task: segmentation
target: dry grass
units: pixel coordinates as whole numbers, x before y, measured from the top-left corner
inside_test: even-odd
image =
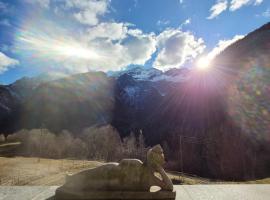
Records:
[[[33,157],[0,157],[0,185],[10,186],[17,185],[44,185],[48,186],[53,185],[61,185],[64,183],[66,174],[75,173],[87,169],[99,166],[103,164],[103,162],[93,161],[80,160],[58,159],[47,159],[43,158],[41,159]],[[174,184],[187,184],[191,185],[198,184],[261,184],[270,184],[270,178],[267,178],[259,180],[255,180],[243,182],[227,182],[215,180],[212,180],[194,176],[190,176],[185,174],[180,174],[176,172],[169,172],[168,175],[172,179]],[[7,143],[2,142],[0,145],[0,155],[5,156],[12,156],[16,155],[16,150],[20,144],[19,142]]]
[[[102,165],[101,162],[94,161],[72,160],[60,159],[62,160],[32,158],[18,157],[8,158],[4,157],[0,157],[0,185],[7,185],[11,186],[16,185],[60,185],[64,183],[66,174],[79,172],[79,171],[95,167]]]
[[[50,159],[45,159],[22,157],[11,157],[13,158],[0,157],[0,185],[4,186],[25,185],[42,185],[46,186],[57,185],[61,185],[64,183],[66,174],[70,174],[102,165],[103,162],[94,161],[78,160],[58,159],[60,160]],[[217,181],[203,178],[199,177],[195,177],[186,175],[180,175],[177,173],[169,172],[168,175],[173,180],[174,184],[186,184],[190,185],[199,184],[235,184],[239,183],[244,184],[270,184],[270,178],[258,180],[242,182],[231,182]]]
[[[247,183],[252,184],[270,184],[270,178],[264,178],[266,179],[261,179],[252,181],[248,181]]]
[[[167,173],[170,178],[173,182],[173,183],[177,185],[180,184],[192,185],[197,184],[210,184],[211,182],[210,180],[198,177],[193,177],[185,175],[180,175],[176,173],[170,172]]]
[[[85,169],[87,169],[99,166],[104,163],[96,161],[75,160],[59,159],[60,160],[52,159],[45,159],[22,157],[14,157],[10,158],[4,157],[0,157],[0,185],[7,185],[11,186],[16,185],[44,185],[48,186],[53,185],[61,185],[64,183],[66,174],[75,173]],[[207,184],[211,182],[206,179],[184,176],[180,176],[172,173],[168,173],[171,179],[173,179],[175,184]]]
[[[227,181],[210,179],[194,176],[190,176],[186,174],[184,175],[179,173],[173,172],[169,172],[168,174],[171,179],[173,180],[174,184],[185,184],[189,185],[202,184],[270,184],[270,178],[259,179],[255,180],[245,181]]]

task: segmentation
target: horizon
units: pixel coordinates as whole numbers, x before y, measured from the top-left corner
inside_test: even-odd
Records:
[[[270,18],[270,2],[265,0],[250,0],[246,1],[228,0],[213,0],[199,3],[192,0],[157,1],[147,1],[133,0],[122,2],[118,0],[86,1],[43,0],[35,1],[30,0],[18,1],[12,1],[0,0],[0,84],[9,84],[23,77],[31,77],[49,71],[67,74],[81,73],[91,71],[119,71],[127,69],[131,66],[139,66],[147,68],[153,67],[163,71],[173,68],[194,67],[198,61],[202,65],[207,64],[220,52],[228,46],[268,22]],[[243,24],[243,19],[249,22]]]

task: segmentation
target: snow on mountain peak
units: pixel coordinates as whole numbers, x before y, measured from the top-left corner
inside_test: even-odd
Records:
[[[189,76],[188,76],[186,72],[189,70],[185,69],[187,70],[180,69],[176,69],[170,70],[166,72],[163,72],[155,68],[148,68],[136,67],[117,73],[111,74],[112,75],[110,76],[119,77],[122,75],[127,74],[133,78],[134,80],[143,81],[147,81],[156,82],[160,81],[177,82],[181,82],[187,80]]]

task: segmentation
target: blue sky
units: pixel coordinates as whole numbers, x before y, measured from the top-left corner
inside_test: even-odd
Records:
[[[24,76],[33,76],[43,72],[54,71],[65,73],[79,73],[93,70],[108,71],[121,70],[134,65],[157,68],[164,71],[170,69],[191,66],[199,59],[203,58],[208,61],[212,59],[221,51],[232,43],[243,37],[248,33],[270,21],[270,0],[137,0],[0,0],[0,83],[8,84]]]

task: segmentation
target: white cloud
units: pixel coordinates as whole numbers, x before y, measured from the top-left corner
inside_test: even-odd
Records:
[[[80,22],[80,23],[90,25],[94,25],[98,24],[99,20],[98,17],[101,16],[107,12],[108,6],[110,2],[109,0],[66,0],[65,2],[65,6],[66,8],[71,10],[73,13],[74,18]]]
[[[133,29],[129,24],[119,23],[102,23],[79,34],[74,38],[67,31],[58,29],[56,25],[52,24],[48,24],[44,27],[39,25],[29,27],[27,32],[22,32],[17,39],[15,46],[17,52],[21,52],[22,55],[28,56],[35,55],[35,61],[40,61],[41,65],[46,62],[46,66],[55,66],[58,70],[62,70],[72,72],[86,72],[90,70],[106,71],[115,70],[119,70],[131,64],[144,65],[146,61],[150,59],[152,55],[156,50],[156,41],[154,33],[146,34],[138,29]],[[58,38],[60,34],[62,38]]]
[[[130,40],[125,43],[124,44],[125,48],[126,48],[132,62],[131,64],[144,65],[146,61],[147,61],[151,58],[152,54],[156,51],[156,44],[155,35],[153,34],[140,34],[134,35],[130,34],[132,35]]]
[[[87,36],[88,40],[100,38],[106,38],[112,40],[118,40],[123,39],[126,37],[128,28],[125,23],[118,23],[112,22],[114,23],[101,23],[96,26],[92,27],[87,30]]]
[[[102,23],[88,30],[88,32],[84,36],[87,41],[88,46],[93,48],[96,54],[100,56],[98,59],[91,60],[91,59],[87,61],[87,70],[85,67],[84,70],[86,71],[90,69],[93,70],[99,70],[103,71],[118,70],[122,69],[131,64],[138,65],[144,65],[146,61],[148,61],[156,50],[156,42],[154,33],[146,34],[138,29],[134,29],[130,28],[129,24],[119,23]]]
[[[230,11],[234,11],[239,9],[244,6],[253,4],[254,5],[256,6],[261,4],[264,1],[262,0],[232,0],[230,4]]]
[[[185,20],[182,24],[183,25],[187,25],[191,23],[191,18],[189,18]]]
[[[220,40],[216,46],[217,47],[215,47],[207,54],[207,58],[210,60],[214,59],[218,54],[219,54],[226,48],[237,41],[243,38],[245,36],[243,35],[235,35],[232,39],[224,40]]]
[[[179,0],[179,3],[182,4],[184,3],[184,0]]]
[[[249,4],[250,2],[250,0],[233,0],[231,1],[230,10],[233,11],[234,11],[240,8],[245,5]]]
[[[50,2],[50,0],[24,0],[28,3],[33,4],[37,4],[41,7],[45,8],[49,8]]]
[[[227,10],[228,7],[230,11],[234,11],[239,9],[244,6],[248,5],[252,5],[256,6],[260,5],[263,1],[264,0],[231,0],[229,4],[229,1],[227,0],[217,0],[215,4],[210,8],[210,12],[211,14],[206,18],[209,19],[213,19],[220,15],[223,12]]]
[[[146,61],[150,59],[152,55],[156,50],[156,44],[154,35],[150,34],[144,34],[139,31],[133,30],[129,31],[128,29],[127,37],[123,40],[112,41],[110,37],[101,40],[97,38],[93,39],[93,38],[89,41],[88,46],[94,47],[94,50],[99,57],[98,59],[89,59],[87,62],[87,69],[85,68],[82,70],[88,71],[89,69],[94,70],[108,71],[111,70],[119,70],[124,68],[129,65],[133,64],[138,65],[144,65]]]
[[[208,19],[212,19],[216,17],[221,14],[221,13],[227,9],[228,5],[228,1],[226,0],[218,0],[210,9],[211,14],[209,14],[211,15],[206,18]]]
[[[180,67],[187,61],[193,59],[203,52],[205,47],[204,42],[201,38],[197,39],[192,33],[188,32],[184,32],[178,29],[168,29],[163,32],[157,37],[157,41],[158,53],[155,61],[154,62],[154,67],[161,70],[167,70],[171,68]]]
[[[255,0],[254,6],[255,5],[259,5],[264,1],[262,0]]]
[[[4,53],[0,52],[0,74],[6,71],[7,69],[8,71],[8,68],[19,64],[19,61],[16,60],[5,55]]]
[[[75,19],[82,24],[91,25],[97,25],[99,22],[99,16],[100,16],[104,15],[107,11],[110,1],[111,0],[23,0],[27,3],[34,4],[38,4],[40,7],[45,8],[49,8],[51,3],[54,13],[58,14],[60,13],[64,13],[67,15],[71,14],[73,17]]]

